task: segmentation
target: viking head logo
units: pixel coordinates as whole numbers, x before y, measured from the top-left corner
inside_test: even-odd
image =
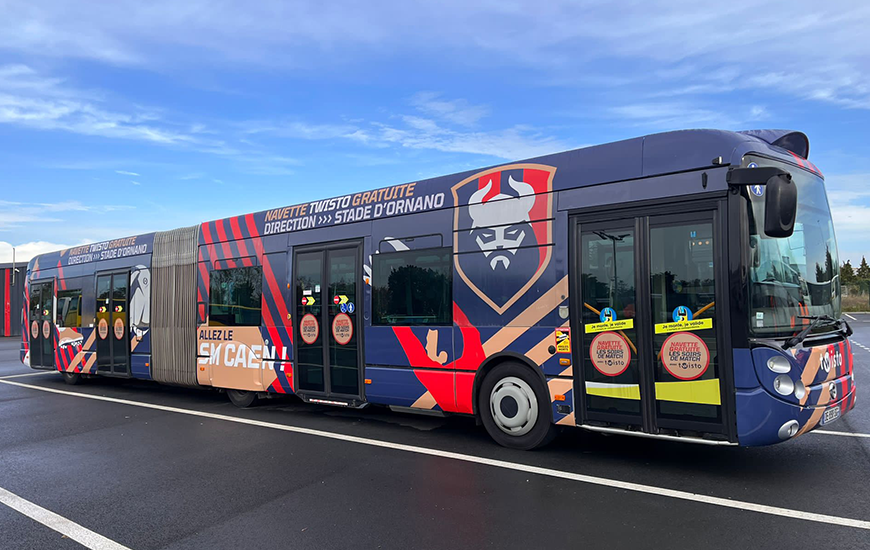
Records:
[[[486,258],[490,258],[490,265],[493,271],[499,266],[506,270],[510,267],[511,256],[515,256],[518,248],[522,245],[531,229],[530,223],[530,212],[535,202],[535,194],[532,186],[524,182],[514,180],[512,175],[509,175],[508,186],[517,192],[517,197],[500,193],[494,196],[484,203],[484,199],[494,186],[492,179],[482,188],[472,194],[469,204],[468,212],[473,221],[471,233],[476,243]]]
[[[455,201],[454,235],[456,256],[455,263],[457,273],[474,293],[501,315],[530,288],[548,266],[551,253],[551,243],[551,201],[552,181],[555,168],[543,165],[518,164],[488,170],[465,179],[452,188]]]

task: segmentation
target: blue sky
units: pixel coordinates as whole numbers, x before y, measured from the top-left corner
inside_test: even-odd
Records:
[[[810,135],[812,161],[826,173],[841,255],[856,261],[870,249],[866,236],[870,228],[870,2],[746,2],[738,0],[708,6],[698,2],[442,1],[425,5],[414,2],[244,2],[191,0],[184,2],[0,2],[0,261],[10,261],[13,244],[19,257],[86,242],[195,224],[200,221],[449,173],[545,153],[675,129],[705,127],[729,129],[791,128]]]

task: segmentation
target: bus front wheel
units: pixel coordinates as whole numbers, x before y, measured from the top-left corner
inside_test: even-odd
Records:
[[[257,395],[255,392],[238,390],[227,389],[226,392],[231,402],[239,408],[246,408],[252,406],[257,400]]]
[[[515,363],[506,363],[498,366],[488,373],[481,386],[478,402],[482,421],[488,433],[496,442],[505,447],[522,450],[528,450],[544,446],[554,438],[557,432],[556,426],[552,423],[550,410],[551,406],[546,387],[538,376],[525,366]]]

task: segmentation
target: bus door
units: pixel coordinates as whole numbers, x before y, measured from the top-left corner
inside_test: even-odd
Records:
[[[680,212],[674,209],[671,213],[628,214],[603,222],[601,212],[589,219],[579,218],[575,226],[575,254],[574,309],[581,321],[575,329],[575,385],[581,425],[621,428],[655,434],[718,434],[727,432],[723,411],[719,337],[722,328],[714,297],[724,283],[720,255],[716,252],[718,215],[714,210]]]
[[[128,376],[130,372],[130,362],[129,355],[130,351],[128,317],[129,285],[129,271],[98,274],[96,280],[96,331],[97,371],[101,374]]]
[[[361,247],[358,243],[349,244],[345,243],[312,248],[294,250],[295,303],[295,373],[297,392],[304,397],[319,396],[353,399],[361,397],[361,330],[362,290],[360,286],[361,276]]]
[[[54,303],[54,288],[53,281],[30,283],[30,309],[29,314],[30,326],[28,327],[30,340],[30,365],[34,367],[53,368],[55,363],[54,356],[54,321],[53,317]]]

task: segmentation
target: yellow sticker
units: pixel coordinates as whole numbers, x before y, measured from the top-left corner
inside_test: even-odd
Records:
[[[685,331],[689,331],[709,329],[713,328],[713,318],[706,318],[704,319],[696,319],[678,322],[665,323],[655,324],[655,334],[661,334]]]
[[[597,333],[606,331],[625,330],[633,328],[633,319],[626,319],[622,320],[591,324],[586,324],[584,327],[585,333]]]
[[[555,332],[556,344],[556,348],[558,353],[571,353],[570,334],[569,329],[556,329]]]

